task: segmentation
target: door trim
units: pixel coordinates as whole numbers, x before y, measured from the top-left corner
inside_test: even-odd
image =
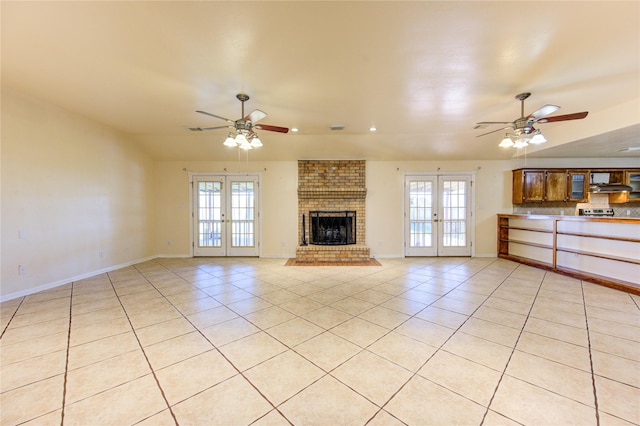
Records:
[[[407,177],[411,176],[420,177],[435,177],[438,184],[440,176],[460,176],[469,177],[471,185],[470,191],[469,232],[468,234],[470,242],[470,257],[475,257],[476,253],[475,234],[475,210],[476,200],[475,196],[476,178],[476,171],[443,172],[437,171],[435,172],[421,171],[416,172],[404,171],[402,179],[403,205],[402,231],[403,257],[407,257],[406,253],[407,243],[407,234],[405,230],[406,226],[406,215],[409,213],[406,211],[407,195],[406,186]],[[434,257],[441,257],[439,253]]]
[[[258,257],[262,257],[262,213],[262,183],[263,171],[249,172],[230,172],[226,171],[218,172],[211,171],[203,172],[188,171],[189,214],[189,253],[190,257],[195,257],[194,220],[195,216],[193,195],[194,191],[194,177],[223,177],[226,179],[230,177],[242,177],[244,176],[257,178],[258,186],[260,193],[257,202],[257,234],[256,232]]]

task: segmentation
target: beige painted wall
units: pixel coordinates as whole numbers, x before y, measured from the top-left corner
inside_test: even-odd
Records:
[[[297,162],[256,162],[243,160],[232,162],[157,162],[156,167],[156,180],[159,190],[157,201],[157,243],[156,252],[163,256],[174,257],[189,256],[191,252],[190,245],[190,190],[189,178],[190,174],[207,173],[215,174],[234,173],[255,173],[261,175],[261,255],[265,257],[290,257],[295,254],[295,247],[297,243]]]
[[[0,297],[5,299],[67,282],[72,279],[153,256],[155,252],[154,241],[155,216],[154,181],[154,162],[129,142],[126,137],[104,126],[25,95],[2,88],[2,172],[1,239],[2,247]],[[23,265],[25,274],[19,274],[17,265]]]
[[[476,209],[473,213],[476,237],[474,243],[476,256],[496,256],[496,213],[511,213],[511,161],[446,161],[444,162],[367,162],[367,182],[368,192],[367,205],[368,231],[367,240],[372,249],[372,253],[379,257],[396,257],[403,256],[403,196],[404,174],[415,173],[430,173],[475,172],[475,203]]]
[[[158,215],[156,252],[163,256],[190,256],[190,238],[189,173],[218,173],[253,172],[262,174],[262,244],[260,253],[262,257],[285,258],[294,257],[297,240],[297,161],[271,162],[256,162],[243,160],[234,162],[192,162],[166,161],[156,163],[156,180],[159,189],[157,209]],[[511,169],[524,166],[522,157],[511,160],[501,161],[390,162],[382,161],[367,161],[367,243],[376,257],[403,257],[403,182],[405,174],[411,172],[443,173],[452,172],[475,172],[475,203],[474,220],[476,237],[474,243],[476,256],[496,256],[497,213],[511,213]],[[593,159],[560,159],[549,160],[539,159],[535,161],[528,160],[526,166],[533,167],[584,167],[595,165]],[[606,160],[609,167],[632,167],[629,161]]]
[[[160,192],[158,196],[157,252],[165,256],[188,256],[190,252],[190,238],[189,173],[257,172],[262,174],[262,238],[261,257],[294,258],[297,242],[297,162],[240,162],[157,162],[157,181]],[[511,213],[511,161],[475,162],[389,162],[367,161],[367,242],[376,257],[399,257],[403,255],[403,177],[405,172],[434,172],[471,171],[476,172],[476,233],[477,239],[476,256],[491,256],[496,254],[495,239],[496,226],[495,213]]]

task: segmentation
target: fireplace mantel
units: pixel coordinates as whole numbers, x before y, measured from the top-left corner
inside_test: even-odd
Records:
[[[298,196],[299,200],[326,199],[365,199],[367,192],[366,188],[354,189],[331,188],[327,189],[311,188],[298,188]]]

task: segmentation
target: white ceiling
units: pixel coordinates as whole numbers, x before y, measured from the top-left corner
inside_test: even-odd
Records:
[[[520,104],[513,97],[520,92],[533,92],[525,104],[526,115],[548,103],[563,107],[553,115],[590,111],[587,119],[539,125],[550,142],[527,154],[538,157],[640,157],[640,151],[618,152],[627,145],[640,146],[640,1],[503,2],[459,1],[433,2],[266,2],[164,2],[17,2],[1,1],[2,84],[33,95],[125,132],[156,159],[193,160],[237,160],[237,150],[222,146],[226,131],[190,132],[187,127],[210,127],[226,123],[194,112],[199,109],[234,119],[240,118],[240,103],[234,96],[241,91],[251,96],[245,110],[261,109],[269,114],[262,123],[301,129],[297,134],[260,133],[264,147],[250,152],[250,160],[287,160],[309,158],[355,158],[375,160],[508,159],[517,151],[497,148],[502,132],[477,138],[485,130],[473,130],[477,121],[512,121],[520,116]],[[342,131],[329,130],[330,125],[345,125]],[[367,130],[374,124],[378,130],[374,135]]]

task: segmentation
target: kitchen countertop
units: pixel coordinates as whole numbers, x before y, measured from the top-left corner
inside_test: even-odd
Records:
[[[622,216],[584,216],[562,215],[552,215],[530,214],[500,214],[499,212],[498,216],[518,218],[543,219],[557,219],[568,220],[591,221],[602,221],[607,222],[625,220],[632,221],[640,221],[640,217]]]

